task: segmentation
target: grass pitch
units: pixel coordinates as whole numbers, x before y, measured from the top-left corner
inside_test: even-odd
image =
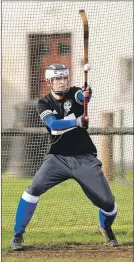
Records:
[[[71,243],[102,243],[105,241],[98,231],[98,208],[93,205],[87,198],[77,183],[73,180],[69,180],[51,189],[41,196],[37,207],[33,217],[28,226],[24,235],[25,243],[27,245],[33,245],[38,246],[46,244]],[[3,176],[2,187],[2,247],[3,253],[10,251],[10,243],[13,233],[13,229],[15,218],[16,209],[18,205],[18,202],[23,192],[31,182],[31,179]],[[118,204],[118,215],[113,227],[120,245],[121,244],[128,244],[133,242],[133,188],[126,185],[117,179],[110,186]],[[72,258],[71,260],[61,259],[35,259],[39,262],[44,261],[62,262],[70,261],[72,262],[79,261]],[[21,262],[26,261],[20,257],[18,261],[14,258],[5,258],[1,261],[6,262],[15,261]],[[121,261],[124,262],[132,262],[131,258],[124,258],[120,259],[112,259],[112,261],[117,262]],[[86,259],[79,259],[80,262],[84,262],[89,261]],[[102,262],[110,261],[111,260],[99,260]],[[30,261],[34,261],[34,258],[27,260]],[[90,262],[95,261],[90,258]]]

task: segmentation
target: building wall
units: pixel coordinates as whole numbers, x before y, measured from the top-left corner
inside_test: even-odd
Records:
[[[111,111],[115,113],[115,124],[119,126],[119,108],[125,108],[125,122],[126,126],[132,126],[132,102],[130,98],[129,104],[120,92],[120,57],[132,57],[133,51],[133,1],[85,1],[80,2],[74,1],[52,1],[48,2],[44,1],[3,1],[2,4],[2,116],[3,120],[2,124],[3,128],[7,128],[12,127],[15,120],[15,111],[14,106],[24,101],[29,100],[29,73],[28,38],[28,34],[35,33],[41,33],[45,34],[71,32],[72,34],[72,67],[73,71],[72,78],[72,84],[83,86],[83,67],[81,63],[83,56],[83,31],[81,18],[79,14],[79,9],[85,9],[89,22],[89,59],[92,69],[89,74],[89,78],[93,89],[93,97],[89,107],[90,121],[90,125],[96,127],[103,126],[101,118],[102,112],[107,111]],[[100,156],[101,141],[100,137],[95,136],[93,139],[99,147],[99,154]],[[129,136],[129,149],[132,153],[131,139]],[[118,155],[118,148],[115,147],[115,156]],[[130,157],[126,156],[127,160]]]

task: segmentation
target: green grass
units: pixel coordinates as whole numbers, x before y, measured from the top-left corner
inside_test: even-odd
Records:
[[[34,215],[24,235],[26,245],[29,244],[36,245],[52,243],[75,242],[89,243],[90,242],[104,242],[103,237],[98,232],[98,208],[93,205],[86,197],[78,184],[74,180],[69,180],[53,188],[40,197],[39,203]],[[8,250],[10,245],[10,241],[13,233],[13,229],[16,210],[18,203],[20,197],[31,181],[31,179],[15,178],[4,175],[2,183],[2,247],[4,251]],[[133,189],[123,185],[118,181],[111,184],[112,191],[116,198],[119,209],[117,218],[113,226],[114,231],[116,232],[119,243],[125,243],[134,241],[132,232],[133,226],[132,214],[133,210]]]
[[[128,181],[133,182],[134,178],[134,176],[132,172],[129,172],[125,173],[125,179]]]

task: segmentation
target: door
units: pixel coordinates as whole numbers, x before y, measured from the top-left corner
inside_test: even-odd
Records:
[[[65,65],[69,68],[70,74],[71,77],[71,36],[70,32],[65,34],[61,34],[41,35],[36,35],[30,36],[30,66],[31,98],[41,97],[44,96],[50,92],[50,88],[47,83],[45,79],[45,71],[47,67],[48,66],[52,64],[60,63]]]

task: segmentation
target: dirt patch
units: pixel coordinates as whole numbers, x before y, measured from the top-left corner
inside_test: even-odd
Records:
[[[103,244],[90,244],[70,243],[64,243],[66,244],[51,245],[31,246],[25,246],[23,251],[14,251],[16,252],[10,251],[3,254],[3,257],[10,258],[39,258],[37,257],[44,258],[77,258],[75,259],[81,258],[86,259],[90,259],[97,258],[95,259],[104,258],[132,258],[133,256],[133,245],[132,243],[128,244],[120,245],[117,247],[110,247],[106,246]]]

